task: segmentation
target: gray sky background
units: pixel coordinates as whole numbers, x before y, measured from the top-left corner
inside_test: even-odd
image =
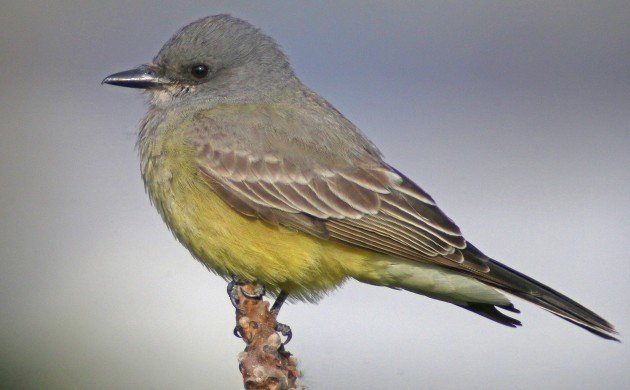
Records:
[[[626,1],[326,2],[141,2],[97,1],[15,2],[1,6],[0,33],[0,386],[18,388],[188,388],[240,388],[236,357],[244,344],[232,336],[233,316],[223,280],[206,271],[173,238],[149,204],[140,179],[134,144],[137,125],[146,110],[139,92],[99,85],[104,76],[149,61],[176,29],[202,16],[228,12],[253,22],[285,47],[299,76],[361,128],[384,152],[388,161],[419,183],[461,227],[467,238],[487,254],[571,296],[616,324],[624,337],[630,330],[630,256],[627,249],[630,224],[630,3]],[[528,304],[518,301],[524,326],[514,331],[457,308],[408,293],[350,283],[317,305],[301,304],[284,307],[281,319],[292,326],[295,336],[290,346],[305,373],[303,381],[313,389],[452,388],[487,389],[557,388],[561,389],[630,388],[630,351],[627,343],[609,343]]]

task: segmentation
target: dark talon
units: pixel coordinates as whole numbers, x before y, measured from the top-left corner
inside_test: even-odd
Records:
[[[236,278],[232,278],[232,280],[228,283],[227,288],[227,292],[231,302],[235,309],[238,309],[239,305],[238,292],[237,294],[236,288],[238,288],[238,282],[234,279]]]
[[[227,286],[227,292],[231,302],[235,309],[239,309],[239,304],[238,293],[237,288],[243,285],[250,284],[250,283],[240,280],[233,276],[231,280]],[[257,283],[253,283],[255,288],[253,293],[249,293],[241,288],[241,291],[243,295],[251,299],[262,299],[266,292],[264,286]]]
[[[284,336],[286,337],[286,341],[282,344],[286,345],[291,341],[292,337],[292,331],[290,327],[288,325],[280,323],[276,323],[275,331],[279,332]]]
[[[235,326],[233,330],[233,332],[234,336],[238,338],[242,338],[241,333],[240,335],[240,331],[238,327],[239,326]]]

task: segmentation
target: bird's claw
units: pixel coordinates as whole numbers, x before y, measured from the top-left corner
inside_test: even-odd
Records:
[[[284,336],[286,337],[286,341],[282,344],[286,345],[291,341],[292,337],[292,331],[290,327],[288,325],[280,323],[276,323],[275,330],[275,331],[279,332]]]
[[[254,285],[254,291],[250,293],[244,289],[241,288],[241,293],[248,298],[253,299],[262,299],[266,293],[265,288],[263,285],[256,283],[250,283],[240,280],[235,277],[233,277],[227,286],[227,293],[234,308],[238,309],[239,305],[239,301],[237,288],[244,285],[249,284]]]
[[[239,305],[239,301],[237,289],[238,285],[237,280],[233,279],[228,283],[227,288],[227,293],[232,304],[235,309],[238,309]]]
[[[263,285],[256,283],[249,283],[239,280],[234,276],[227,286],[227,293],[234,308],[239,309],[239,297],[237,289],[244,285],[249,284],[254,286],[254,290],[250,292],[245,289],[241,288],[240,291],[245,297],[252,299],[262,299],[266,293],[265,288]],[[287,338],[283,344],[288,344],[292,338],[292,330],[288,325],[280,323],[276,323],[274,330]],[[270,311],[273,317],[277,317],[277,316],[282,305],[287,297],[286,293],[281,292],[277,299],[274,303]],[[239,338],[243,337],[238,325],[233,328],[233,333],[235,337]]]

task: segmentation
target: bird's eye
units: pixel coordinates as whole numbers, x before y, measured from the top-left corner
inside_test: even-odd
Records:
[[[196,78],[201,79],[207,76],[209,69],[207,65],[203,64],[199,64],[192,66],[190,70],[191,74]]]

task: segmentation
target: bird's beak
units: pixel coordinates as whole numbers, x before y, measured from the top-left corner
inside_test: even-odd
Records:
[[[158,87],[170,83],[169,79],[162,78],[157,75],[157,73],[153,67],[149,65],[142,65],[137,68],[113,74],[105,78],[102,82],[102,84],[107,84],[131,88],[137,88],[146,89]]]

